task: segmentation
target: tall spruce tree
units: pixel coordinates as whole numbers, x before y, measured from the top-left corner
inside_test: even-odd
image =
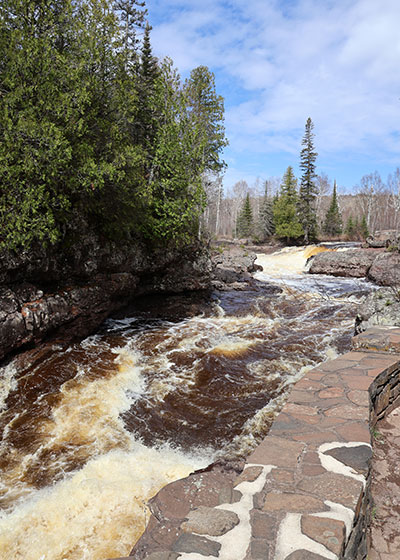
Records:
[[[281,186],[279,195],[274,202],[274,206],[273,211],[276,235],[280,238],[285,238],[287,242],[298,239],[304,232],[298,217],[297,208],[298,201],[297,188],[297,180],[293,173],[293,169],[290,165],[285,172]]]
[[[265,183],[265,191],[263,200],[260,208],[259,215],[259,222],[261,234],[264,239],[270,237],[274,234],[275,230],[274,218],[273,211],[273,202],[272,198],[269,193],[269,189],[268,180]]]
[[[329,208],[326,214],[324,223],[323,228],[324,233],[330,236],[336,236],[342,234],[343,224],[342,219],[338,203],[337,197],[337,193],[336,180],[334,183],[332,198]]]
[[[353,239],[355,232],[355,225],[352,214],[351,216],[350,214],[347,220],[344,232],[350,239]]]
[[[370,235],[368,227],[367,220],[365,215],[363,215],[360,225],[360,234],[362,238],[364,240]]]
[[[315,240],[317,233],[317,223],[315,207],[316,198],[318,193],[318,189],[316,183],[316,159],[318,154],[315,150],[314,145],[313,122],[309,116],[305,126],[305,133],[302,142],[302,148],[300,156],[300,167],[302,174],[300,184],[298,208],[300,221],[304,231],[304,243],[307,244]]]
[[[253,232],[253,225],[254,227],[253,218],[253,214],[250,201],[249,192],[246,196],[241,211],[238,217],[236,226],[237,236],[241,238],[247,238],[251,236]]]

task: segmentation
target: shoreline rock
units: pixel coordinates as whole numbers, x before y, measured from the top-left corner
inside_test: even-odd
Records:
[[[18,255],[11,252],[0,253],[0,360],[13,353],[50,338],[60,337],[65,341],[75,340],[90,335],[111,314],[129,305],[133,300],[141,295],[179,293],[211,289],[212,266],[208,249],[200,245],[176,249],[149,249],[140,244],[118,247],[112,244],[102,247],[94,236],[84,236],[72,256],[68,251],[56,255],[53,248],[47,252],[41,247]]]
[[[329,251],[316,254],[312,259],[309,271],[310,274],[324,274],[336,276],[353,277],[358,278],[367,277],[370,269],[377,257],[378,253],[376,249],[355,249],[346,251]]]

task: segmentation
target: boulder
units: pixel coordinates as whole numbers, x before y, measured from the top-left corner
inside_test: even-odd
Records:
[[[377,255],[376,250],[366,249],[351,250],[336,252],[332,251],[319,253],[313,257],[309,271],[310,274],[324,274],[336,276],[353,277],[359,278],[366,277]]]
[[[245,289],[254,282],[250,274],[258,270],[262,270],[261,266],[254,264],[258,255],[244,247],[236,245],[221,247],[212,255],[213,271],[213,287],[218,290],[236,290]]]
[[[381,230],[383,231],[378,231],[371,235],[366,239],[366,243],[369,247],[376,248],[385,248],[391,246],[399,246],[400,236],[397,230]]]
[[[400,326],[400,291],[394,288],[383,288],[369,293],[362,304],[359,308],[355,324],[355,334],[359,334],[372,327],[377,326]]]
[[[384,252],[377,255],[372,264],[368,272],[368,278],[379,285],[386,286],[396,286],[400,285],[400,254],[397,252]]]

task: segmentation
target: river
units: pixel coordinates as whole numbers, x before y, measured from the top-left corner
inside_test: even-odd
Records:
[[[283,403],[292,384],[316,364],[348,350],[357,306],[362,293],[372,288],[361,280],[306,276],[303,272],[310,249],[288,248],[271,255],[260,255],[258,261],[265,269],[257,273],[258,289],[219,293],[206,300],[199,297],[146,298],[124,316],[107,320],[97,334],[73,345],[47,344],[14,359],[0,370],[0,428],[2,432],[0,451],[0,557],[4,560],[97,560],[127,555],[144,528],[148,517],[145,502],[164,485],[220,458],[244,456],[262,439]]]

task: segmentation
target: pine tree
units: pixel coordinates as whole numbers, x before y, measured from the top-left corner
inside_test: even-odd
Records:
[[[367,223],[367,220],[365,215],[363,215],[360,225],[360,234],[361,236],[364,240],[370,235]]]
[[[253,215],[251,207],[249,194],[247,194],[240,213],[238,218],[236,226],[237,236],[241,238],[247,238],[251,236],[253,232]]]
[[[273,213],[275,225],[275,230],[277,237],[286,239],[288,243],[292,240],[298,239],[304,232],[298,217],[297,208],[298,199],[297,190],[297,180],[294,175],[293,169],[290,165],[285,172],[281,186],[279,195],[274,202]]]
[[[225,162],[221,159],[222,152],[228,143],[225,136],[224,119],[224,99],[215,92],[215,76],[206,66],[200,66],[191,71],[190,76],[185,82],[183,88],[183,93],[187,107],[187,131],[188,139],[193,147],[192,159],[194,165],[205,170],[220,173],[226,166]]]
[[[160,113],[156,105],[156,96],[157,80],[159,76],[159,70],[157,60],[153,55],[150,39],[151,26],[147,23],[145,28],[138,67],[137,74],[137,112],[134,121],[134,138],[136,142],[142,145],[147,155],[152,154],[156,132],[159,122]]]
[[[138,41],[137,34],[137,30],[142,27],[143,27],[147,13],[144,1],[136,0],[115,0],[113,5],[114,11],[118,14],[120,22],[121,33],[123,37],[123,43],[125,62],[127,64],[136,62],[136,55]]]
[[[352,215],[351,214],[348,218],[347,223],[346,221],[345,234],[351,239],[352,239],[355,233],[355,226]]]
[[[341,234],[343,226],[342,219],[338,203],[337,197],[337,193],[336,180],[334,183],[332,198],[331,203],[325,217],[323,228],[324,233],[330,236],[336,236]]]
[[[308,118],[305,127],[305,133],[302,142],[302,148],[300,156],[300,167],[303,173],[301,178],[300,185],[298,209],[300,221],[304,231],[304,243],[306,244],[315,240],[317,233],[317,224],[315,207],[315,203],[318,192],[318,189],[315,181],[316,177],[316,159],[318,154],[315,151],[313,140],[314,138],[313,130],[314,126],[311,118]]]
[[[275,230],[274,218],[273,213],[273,202],[269,194],[268,189],[268,180],[265,183],[265,192],[262,204],[261,205],[259,214],[260,216],[259,223],[260,221],[260,226],[261,234],[264,239],[270,237],[274,234]]]

